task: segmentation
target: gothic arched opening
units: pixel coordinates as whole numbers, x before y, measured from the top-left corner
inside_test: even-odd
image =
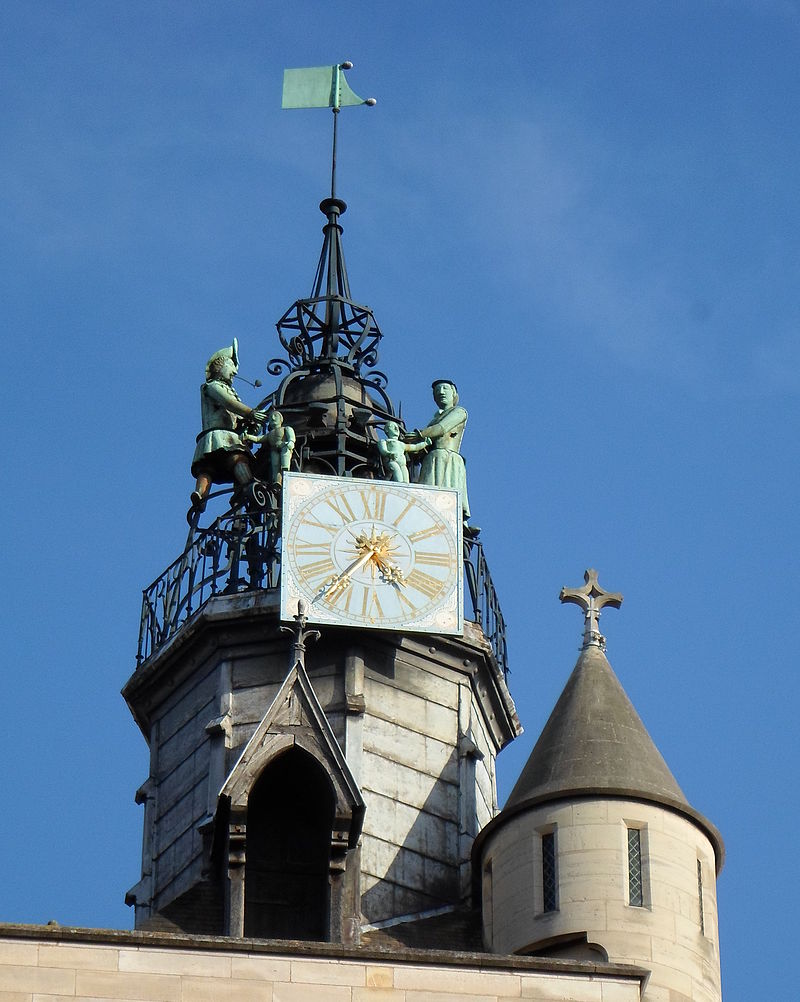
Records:
[[[245,884],[244,935],[253,937],[315,940],[326,940],[329,936],[329,876],[331,841],[335,804],[333,788],[325,771],[310,755],[293,747],[267,766],[254,785],[248,797]]]

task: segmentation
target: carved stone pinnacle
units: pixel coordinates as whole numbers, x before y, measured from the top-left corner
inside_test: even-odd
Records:
[[[307,629],[307,603],[302,599],[298,600],[298,612],[294,619],[296,626],[281,626],[280,629],[284,632],[291,633],[295,639],[292,648],[291,663],[290,668],[299,662],[305,667],[304,656],[307,642],[320,639],[320,631],[313,629]]]
[[[560,602],[576,604],[584,610],[584,622],[583,649],[594,645],[605,651],[606,640],[599,630],[599,619],[602,607],[620,608],[624,597],[619,593],[609,593],[598,584],[598,572],[594,569],[587,569],[584,574],[585,586],[575,589],[562,588],[559,595]]]

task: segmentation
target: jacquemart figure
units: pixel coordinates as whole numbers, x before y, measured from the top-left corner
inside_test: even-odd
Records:
[[[191,471],[196,480],[195,490],[191,494],[192,508],[200,510],[204,508],[212,483],[233,483],[241,487],[253,481],[252,457],[242,437],[248,427],[256,428],[264,423],[267,414],[247,406],[239,397],[232,385],[232,381],[238,370],[238,341],[234,339],[233,344],[214,353],[206,364],[206,382],[200,387],[202,425],[192,462]]]
[[[269,414],[267,434],[257,435],[245,433],[242,437],[245,442],[265,445],[267,450],[267,459],[270,482],[280,484],[282,480],[282,474],[289,471],[291,463],[291,458],[296,442],[296,436],[294,430],[289,426],[284,424],[283,415],[278,411],[273,411]],[[260,462],[263,454],[261,451],[256,458]]]
[[[417,443],[400,441],[400,429],[397,423],[389,421],[384,426],[385,439],[377,441],[377,449],[385,464],[391,479],[396,482],[409,483],[409,474],[406,457],[406,453],[421,451],[430,445],[430,440],[426,439]]]
[[[467,493],[466,470],[464,461],[460,454],[460,448],[468,415],[466,410],[457,404],[459,399],[456,385],[450,379],[440,379],[432,384],[433,396],[438,408],[427,427],[413,431],[405,436],[407,441],[422,442],[427,438],[431,440],[431,447],[423,459],[418,479],[419,483],[460,490],[464,521],[471,517]]]

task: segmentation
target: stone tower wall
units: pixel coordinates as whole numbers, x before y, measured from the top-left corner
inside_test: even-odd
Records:
[[[488,837],[482,847],[484,938],[494,953],[570,952],[569,939],[585,932],[587,941],[606,951],[610,962],[641,964],[652,971],[643,1002],[720,1002],[721,994],[714,848],[705,833],[686,816],[652,803],[630,800],[581,798],[539,805],[509,818]],[[642,907],[628,904],[628,853],[627,828],[640,828],[644,890]],[[557,896],[554,911],[543,911],[541,833],[555,833]],[[703,926],[701,931],[697,864],[699,859],[702,873]]]
[[[519,730],[513,706],[480,630],[468,623],[464,638],[388,635],[329,629],[306,653],[307,673],[316,697],[366,804],[360,848],[350,863],[358,870],[351,887],[365,927],[385,926],[470,902],[470,856],[475,835],[496,814],[495,756]],[[211,856],[212,843],[220,847],[215,818],[220,790],[272,703],[289,671],[289,639],[280,632],[275,609],[260,596],[215,597],[195,622],[133,676],[124,692],[150,742],[150,775],[137,797],[145,806],[142,879],[128,896],[136,905],[137,928],[147,927],[157,912],[187,931],[220,932],[226,876]],[[217,918],[207,914],[209,894],[214,898]]]

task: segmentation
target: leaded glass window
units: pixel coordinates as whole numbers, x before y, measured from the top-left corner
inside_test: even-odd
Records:
[[[557,910],[556,860],[555,853],[555,835],[552,831],[541,836],[542,864],[543,911],[548,912]]]
[[[701,861],[698,858],[697,863],[698,900],[699,908],[699,921],[701,934],[705,935],[704,911],[703,892],[702,869]]]
[[[630,906],[642,907],[644,903],[643,896],[642,856],[641,851],[641,831],[636,828],[627,828],[628,842],[628,882],[629,902]]]

